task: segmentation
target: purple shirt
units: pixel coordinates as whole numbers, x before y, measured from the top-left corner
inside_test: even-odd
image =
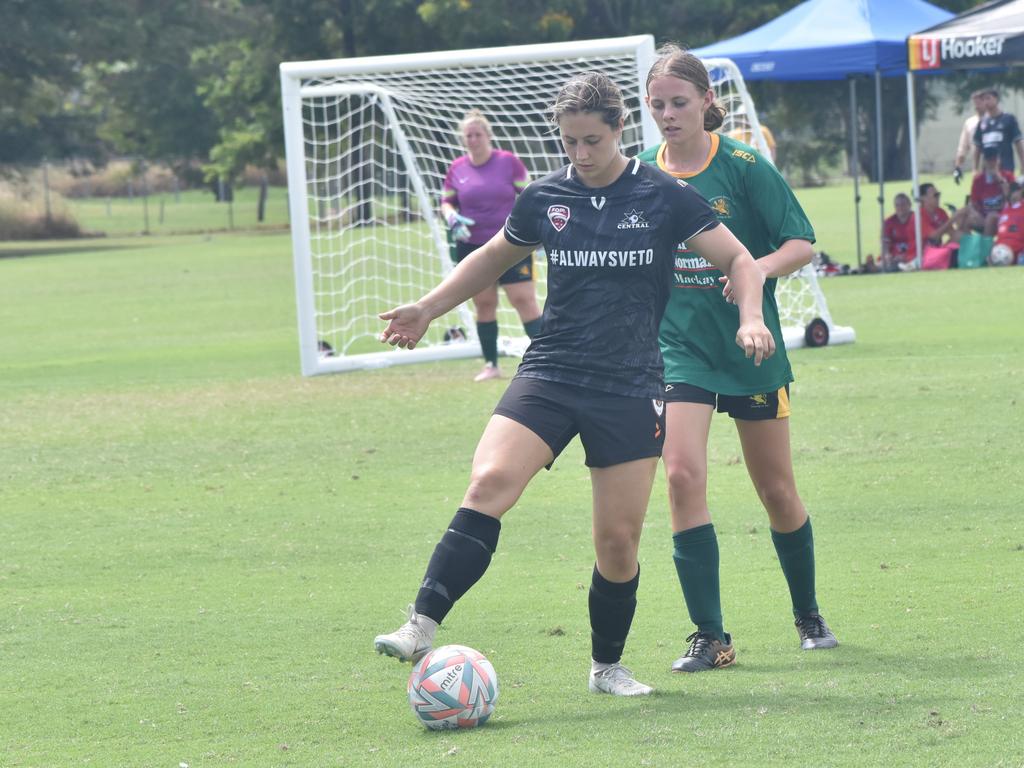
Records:
[[[515,201],[517,194],[526,186],[528,175],[526,168],[516,155],[509,151],[494,149],[489,159],[481,165],[475,167],[468,156],[459,157],[451,165],[445,178],[441,200],[454,206],[460,214],[473,220],[475,224],[470,229],[469,243],[483,244],[502,229]]]

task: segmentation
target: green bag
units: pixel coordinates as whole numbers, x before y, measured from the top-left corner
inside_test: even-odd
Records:
[[[973,232],[962,236],[957,257],[958,268],[974,268],[983,266],[987,264],[988,257],[993,245],[994,237],[981,235]]]

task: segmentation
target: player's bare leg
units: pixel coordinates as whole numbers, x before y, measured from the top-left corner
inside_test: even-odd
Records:
[[[687,650],[671,664],[674,672],[701,672],[728,666],[736,661],[730,635],[724,631],[719,583],[719,563],[717,541],[707,504],[707,445],[714,406],[700,403],[671,402],[667,404],[666,439],[663,457],[667,474],[674,549],[674,560],[689,614],[697,629],[686,638]]]
[[[769,517],[772,539],[790,590],[797,630],[804,650],[833,648],[839,643],[819,613],[816,598],[813,534],[809,517],[797,491],[793,472],[788,418],[761,421],[735,420],[749,475]]]
[[[639,570],[637,555],[642,527],[657,466],[657,458],[647,458],[602,468],[591,468],[593,503],[593,537],[597,561],[589,597],[592,633],[593,657],[588,686],[592,692],[626,696],[646,695],[652,692],[652,688],[635,680],[631,671],[621,664],[622,653],[635,610]]]
[[[516,502],[533,476],[554,458],[550,447],[531,430],[505,416],[493,415],[478,444],[474,457],[470,483],[460,508],[433,553],[414,606],[410,606],[408,621],[394,632],[377,636],[374,641],[376,652],[405,661],[416,661],[431,649],[437,627],[457,600],[482,577],[496,548],[501,518]]]

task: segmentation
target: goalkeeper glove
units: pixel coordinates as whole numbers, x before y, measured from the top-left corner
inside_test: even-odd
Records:
[[[468,240],[470,236],[469,228],[475,224],[474,220],[454,212],[452,212],[447,219],[447,224],[455,239],[462,241]]]
[[[954,168],[953,175],[954,181],[958,186],[961,182],[963,174],[961,168],[958,166]]]

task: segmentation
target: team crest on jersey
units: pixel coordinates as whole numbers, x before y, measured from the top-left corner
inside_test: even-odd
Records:
[[[719,218],[731,218],[731,208],[729,198],[724,196],[718,196],[720,197],[709,198],[708,202]]]
[[[625,214],[623,219],[617,226],[618,230],[633,229],[648,229],[650,226],[649,222],[645,219],[643,211],[639,211],[632,209]]]
[[[550,205],[547,211],[547,217],[556,231],[560,232],[566,227],[571,215],[571,211],[566,205]]]

